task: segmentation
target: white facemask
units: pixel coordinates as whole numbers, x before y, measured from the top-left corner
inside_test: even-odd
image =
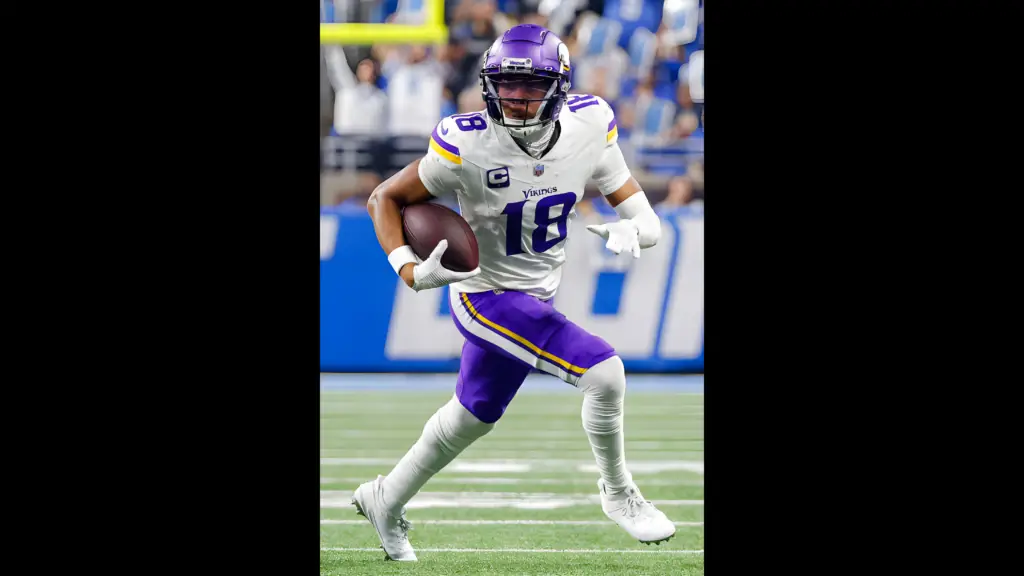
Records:
[[[554,133],[554,122],[551,122],[546,125],[530,126],[522,128],[507,128],[512,137],[523,146],[532,157],[539,158],[548,145]]]

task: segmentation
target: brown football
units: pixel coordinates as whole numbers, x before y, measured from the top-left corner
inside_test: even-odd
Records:
[[[443,205],[429,202],[407,205],[403,211],[403,229],[406,242],[421,259],[426,259],[442,239],[447,239],[448,246],[441,260],[443,266],[451,271],[466,272],[475,269],[479,263],[478,241],[468,223],[459,214]]]

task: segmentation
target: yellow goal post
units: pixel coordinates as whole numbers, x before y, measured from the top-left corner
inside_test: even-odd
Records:
[[[380,23],[320,23],[320,44],[349,45],[397,44],[444,44],[448,38],[448,30],[444,22],[444,0],[423,0],[424,22],[420,25]]]

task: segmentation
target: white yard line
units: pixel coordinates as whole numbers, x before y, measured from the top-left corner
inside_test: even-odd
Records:
[[[615,554],[632,553],[677,554],[699,555],[705,552],[701,550],[688,550],[654,549],[650,550],[640,549],[530,549],[508,548],[416,548],[416,552],[461,553],[561,553],[584,554],[602,554],[611,553]],[[382,548],[355,548],[321,547],[319,551],[362,552],[383,552]]]
[[[412,498],[405,507],[409,509],[440,508],[506,508],[540,510],[546,510],[587,505],[600,505],[601,501],[598,494],[515,493],[501,492],[421,492]],[[351,491],[334,491],[320,490],[320,508],[335,508],[342,509],[351,507]],[[658,506],[704,506],[704,500],[669,500],[655,499],[654,504]]]
[[[513,448],[477,449],[463,457],[469,459],[484,458],[488,457],[499,460],[527,462],[537,462],[552,461],[552,465],[564,470],[566,462],[571,464],[593,462],[593,454],[589,447],[570,449],[536,450],[528,451]],[[632,449],[626,448],[628,462],[645,461],[701,461],[705,452],[703,443],[695,443],[675,449],[667,450]],[[404,449],[360,447],[325,448],[319,450],[321,458],[349,458],[385,460],[389,463],[371,464],[392,467],[407,453]]]
[[[629,471],[632,473],[657,473],[669,471],[687,471],[704,474],[704,462],[680,461],[654,461],[632,460],[628,464]],[[599,472],[598,467],[592,463],[578,465],[576,469],[581,472],[591,472],[595,473]]]
[[[592,477],[581,478],[538,478],[522,477],[518,478],[504,477],[438,476],[430,479],[430,484],[492,485],[554,485],[561,486],[579,484],[595,484]],[[642,487],[655,486],[704,486],[704,480],[650,478],[642,480]],[[368,477],[319,477],[319,484],[346,484],[359,485],[371,479]]]
[[[530,445],[545,445],[551,442],[588,442],[584,430],[580,428],[571,430],[552,431],[546,430],[512,430],[500,437],[488,438],[487,446]],[[380,430],[333,427],[320,427],[321,439],[357,439],[381,443],[385,441],[411,445],[422,433],[422,427],[408,430]],[[686,428],[672,428],[671,434],[657,436],[635,433],[633,438],[626,438],[627,447],[632,444],[654,441],[663,442],[687,442],[704,435],[704,428],[690,427]]]
[[[480,472],[520,473],[541,470],[574,470],[582,472],[596,472],[597,468],[593,461],[518,458],[512,459],[477,460],[471,459],[454,461],[444,469],[445,473]],[[686,471],[704,474],[704,462],[700,461],[671,459],[673,460],[630,460],[629,465],[630,471],[634,473],[656,473],[670,471]],[[394,466],[398,459],[386,458],[348,458],[320,457],[320,466]]]
[[[411,525],[468,525],[472,526],[481,525],[561,525],[618,527],[615,523],[609,520],[601,521],[543,520],[530,520],[525,519],[521,520],[412,520]],[[344,520],[320,519],[320,525],[366,525],[368,520]],[[704,522],[673,522],[674,526],[691,527],[704,526]]]

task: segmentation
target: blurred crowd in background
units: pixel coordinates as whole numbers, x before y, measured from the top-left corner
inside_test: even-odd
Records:
[[[703,205],[703,90],[704,0],[445,0],[445,19],[450,35],[446,44],[430,46],[375,45],[371,46],[321,45],[321,205],[363,202],[376,185],[425,152],[427,140],[437,122],[448,115],[485,109],[478,74],[484,52],[506,29],[521,23],[535,23],[549,28],[568,45],[572,62],[571,93],[595,94],[607,100],[616,113],[620,145],[630,167],[654,204],[665,207]],[[418,24],[425,18],[423,0],[321,0],[321,23],[379,22]]]

